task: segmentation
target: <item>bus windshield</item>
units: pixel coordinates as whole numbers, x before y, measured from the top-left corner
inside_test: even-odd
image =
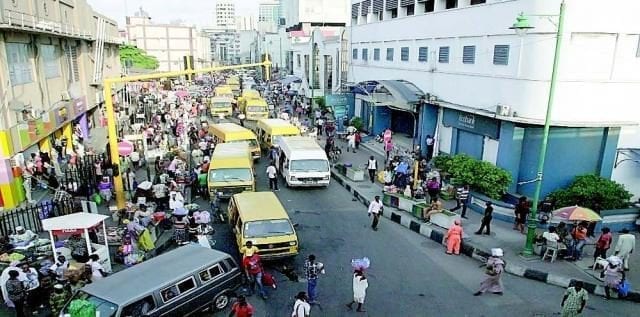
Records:
[[[267,108],[263,106],[247,106],[247,111],[250,112],[266,112],[267,110]]]
[[[252,181],[252,174],[251,169],[245,168],[223,168],[221,169],[216,169],[209,171],[208,177],[209,182],[221,182],[244,181]]]
[[[329,165],[327,160],[317,159],[307,159],[305,160],[292,160],[290,164],[290,171],[295,172],[329,172]]]
[[[246,238],[265,237],[281,235],[289,235],[294,233],[293,228],[290,222],[286,219],[278,219],[276,220],[267,220],[247,222],[244,228],[244,235]]]
[[[256,140],[254,139],[249,139],[245,140],[240,140],[228,141],[225,143],[235,143],[246,142],[248,143],[250,147],[257,147],[258,145]]]

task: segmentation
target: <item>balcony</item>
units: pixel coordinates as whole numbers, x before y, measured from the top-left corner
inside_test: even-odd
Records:
[[[91,33],[76,26],[42,18],[34,15],[6,9],[2,13],[2,17],[0,20],[0,29],[5,29],[20,30],[30,32],[43,33],[63,36],[90,40],[93,37]]]

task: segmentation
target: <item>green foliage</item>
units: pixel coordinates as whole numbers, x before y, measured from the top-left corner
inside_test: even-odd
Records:
[[[351,125],[357,129],[358,131],[362,131],[362,130],[364,126],[362,118],[355,116],[350,121],[350,125]]]
[[[318,107],[322,109],[326,108],[326,101],[325,97],[315,97],[314,100],[316,105],[318,105]]]
[[[154,70],[158,68],[159,64],[157,58],[154,56],[148,55],[145,51],[138,48],[132,45],[122,45],[119,50],[120,58],[122,64],[125,65],[129,59],[132,63],[132,67],[135,68]]]
[[[627,208],[632,195],[629,191],[626,190],[623,185],[611,180],[606,179],[596,175],[582,175],[576,177],[572,184],[567,188],[554,191],[549,196],[555,203],[557,207],[577,205],[597,210],[618,209]]]
[[[451,156],[441,155],[434,158],[434,166],[450,176],[458,185],[467,184],[473,189],[493,199],[500,199],[507,189],[511,181],[511,175],[505,170],[485,161],[477,160],[469,156],[462,154]]]

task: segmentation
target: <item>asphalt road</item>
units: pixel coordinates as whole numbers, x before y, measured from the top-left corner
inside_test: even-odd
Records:
[[[505,287],[505,296],[488,294],[478,297],[471,296],[483,279],[483,269],[479,268],[477,262],[467,257],[445,255],[443,247],[383,218],[377,231],[372,232],[365,208],[359,203],[352,201],[351,196],[336,182],[326,189],[288,189],[281,183],[281,189],[277,194],[297,227],[302,253],[293,260],[299,275],[303,277],[302,264],[306,256],[313,253],[326,266],[326,274],[320,277],[318,288],[320,305],[312,307],[312,316],[347,316],[351,314],[365,316],[548,316],[559,315],[563,289],[553,286],[505,274],[503,280]],[[267,302],[255,296],[248,299],[256,308],[256,316],[290,316],[295,294],[299,291],[306,291],[306,284],[290,282],[282,274],[274,273],[279,282],[277,290],[271,290]],[[349,312],[344,305],[352,299],[350,259],[365,256],[370,257],[372,264],[368,272],[369,286],[365,305],[366,313]],[[636,316],[632,311],[638,309],[638,304],[614,300],[608,301],[592,295],[584,316]],[[237,254],[232,235],[227,225],[216,225],[216,248]],[[263,158],[256,167],[258,178],[257,190],[268,190],[265,172],[267,160]],[[226,312],[212,316],[227,316]]]

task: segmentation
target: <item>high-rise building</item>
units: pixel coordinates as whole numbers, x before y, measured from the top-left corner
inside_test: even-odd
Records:
[[[258,11],[258,29],[262,32],[274,32],[277,30],[280,16],[280,2],[263,2],[259,4]]]
[[[235,17],[236,25],[236,30],[239,31],[246,31],[257,30],[257,28],[256,17],[251,15],[243,15],[241,16],[237,16]]]
[[[345,0],[280,0],[281,11],[281,15],[285,20],[285,26],[289,28],[294,27],[301,27],[300,24],[316,23],[335,24],[344,24],[349,22],[348,11],[349,1]]]
[[[222,29],[235,29],[236,25],[235,18],[235,5],[233,1],[229,0],[218,0],[215,7],[214,18],[214,24],[217,28]]]

